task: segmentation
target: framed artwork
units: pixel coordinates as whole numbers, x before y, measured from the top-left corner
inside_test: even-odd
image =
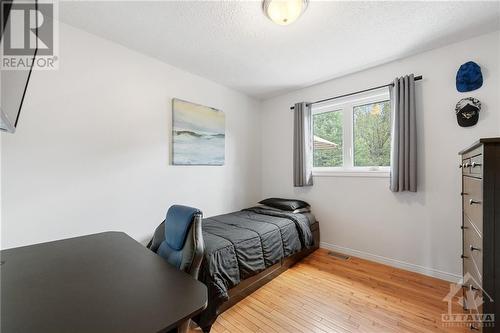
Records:
[[[223,111],[178,99],[172,99],[172,164],[177,165],[224,165],[225,159],[225,115]]]

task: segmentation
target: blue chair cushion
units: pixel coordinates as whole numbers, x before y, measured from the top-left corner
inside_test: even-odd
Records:
[[[167,245],[165,241],[160,244],[160,246],[158,249],[157,254],[161,256],[164,259],[170,264],[178,269],[180,269],[181,264],[182,260],[182,251],[178,250],[180,251],[173,250]]]
[[[174,250],[181,250],[183,247],[190,227],[196,214],[201,213],[198,209],[190,207],[178,205],[173,205],[168,210],[165,222],[165,240],[169,246]]]
[[[182,250],[184,245],[195,215],[202,212],[197,209],[190,207],[178,205],[173,205],[168,210],[164,225],[165,239],[159,246],[157,253],[173,266],[180,268],[182,257]]]

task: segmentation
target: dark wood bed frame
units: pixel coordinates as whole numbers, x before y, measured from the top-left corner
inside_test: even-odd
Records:
[[[318,221],[310,226],[313,234],[314,243],[313,248],[305,249],[281,260],[282,261],[251,277],[240,282],[240,284],[229,290],[229,299],[220,306],[217,314],[219,315],[253,292],[273,279],[302,259],[319,248],[320,233],[319,222]]]

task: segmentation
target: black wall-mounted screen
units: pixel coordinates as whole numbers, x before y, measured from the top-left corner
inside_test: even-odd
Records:
[[[23,58],[31,58],[31,67],[24,69],[5,69],[3,65],[0,71],[0,112],[1,116],[0,123],[0,130],[12,133],[15,132],[19,119],[20,114],[31,74],[34,61],[36,56],[37,48],[34,48],[31,53],[27,55],[23,55]],[[26,1],[19,0],[9,1],[2,0],[0,4],[2,21],[0,36],[0,50],[1,54],[0,59],[3,63],[9,55],[5,55],[4,48],[5,38],[4,34],[9,33],[12,41],[16,38],[24,38],[17,35],[24,32],[19,29],[9,29],[12,17],[12,8],[18,3],[26,3]],[[36,13],[37,2],[33,0],[32,5]]]

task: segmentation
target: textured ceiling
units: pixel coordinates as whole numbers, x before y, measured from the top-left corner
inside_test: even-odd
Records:
[[[206,2],[186,1],[91,1],[60,2],[60,19],[64,22],[116,42],[180,68],[261,99],[306,86],[484,33],[500,29],[500,2],[322,2],[312,1],[303,16],[296,22],[288,26],[278,26],[269,21],[261,12],[261,1],[215,1]]]

